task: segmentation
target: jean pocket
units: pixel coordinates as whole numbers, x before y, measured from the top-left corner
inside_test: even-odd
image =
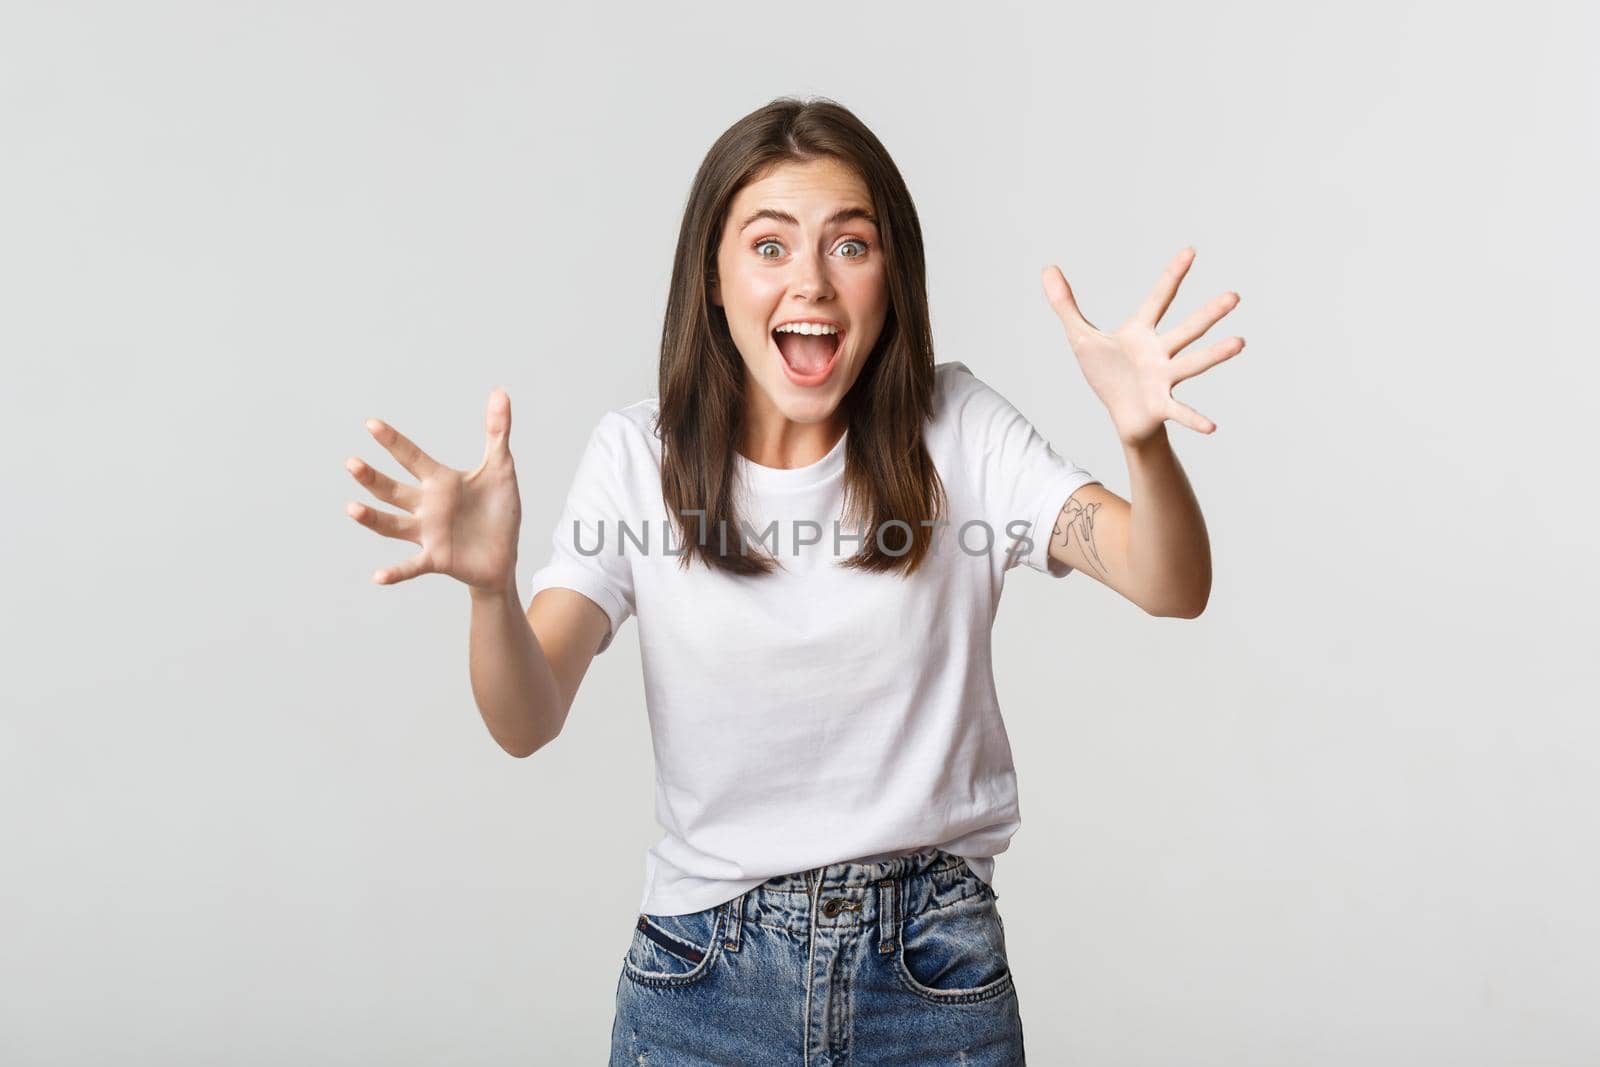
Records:
[[[721,946],[724,909],[719,905],[702,911],[679,915],[658,915],[640,914],[635,921],[633,938],[623,962],[625,975],[642,984],[656,986],[681,986],[696,982],[708,974]]]
[[[1015,988],[1005,946],[1004,932],[993,893],[982,887],[977,892],[949,904],[932,908],[904,919],[895,959],[902,983],[923,998],[942,1003],[971,1003],[1004,995]]]

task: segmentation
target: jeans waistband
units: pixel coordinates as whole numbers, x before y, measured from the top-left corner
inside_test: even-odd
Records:
[[[963,858],[933,847],[885,860],[867,863],[841,862],[774,877],[719,906],[724,914],[725,948],[737,952],[743,926],[752,923],[801,939],[819,933],[846,936],[875,928],[881,952],[891,951],[901,922],[927,909],[945,906],[965,897],[989,891]]]

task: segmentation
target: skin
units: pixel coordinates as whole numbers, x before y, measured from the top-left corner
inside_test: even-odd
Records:
[[[1172,387],[1236,355],[1245,345],[1242,337],[1232,336],[1196,352],[1179,354],[1238,304],[1239,294],[1227,291],[1168,331],[1158,327],[1196,255],[1192,246],[1177,253],[1137,312],[1114,331],[1100,331],[1082,315],[1063,272],[1052,265],[1040,275],[1046,298],[1060,319],[1086,381],[1105,406],[1122,443],[1130,478],[1130,502],[1095,483],[1081,487],[1064,504],[1053,526],[1049,555],[1092,576],[1153,615],[1193,619],[1203,612],[1210,595],[1212,572],[1208,537],[1199,505],[1170,444],[1165,424],[1170,419],[1206,435],[1217,429],[1214,422],[1172,397]]]
[[[418,545],[415,555],[375,571],[371,580],[380,585],[394,585],[427,573],[444,573],[463,583],[470,593],[469,672],[475,701],[488,731],[506,753],[522,759],[558,737],[580,684],[610,624],[603,610],[581,593],[559,587],[542,591],[524,612],[514,583],[520,523],[520,498],[510,446],[511,407],[508,395],[498,388],[491,392],[485,410],[485,451],[480,465],[469,471],[443,465],[382,419],[367,419],[365,428],[416,481],[415,485],[394,480],[353,455],[345,463],[350,475],[380,500],[399,509],[397,514],[352,501],[346,511],[355,521],[384,536]],[[407,665],[393,665],[398,678]]]
[[[827,157],[810,162],[781,164],[767,176],[742,188],[732,202],[718,243],[716,279],[710,289],[711,301],[724,309],[731,336],[745,364],[746,436],[736,447],[750,461],[776,469],[806,466],[824,457],[847,429],[840,406],[880,335],[888,310],[887,286],[877,226],[862,218],[829,223],[837,211],[849,208],[873,209],[871,197],[857,173],[841,162]],[[783,320],[816,316],[839,322],[845,330],[839,361],[827,382],[815,387],[799,386],[787,378],[770,331]],[[763,208],[792,214],[795,224],[764,217],[744,225],[751,214]]]

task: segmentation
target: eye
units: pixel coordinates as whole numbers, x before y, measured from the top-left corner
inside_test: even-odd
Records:
[[[761,250],[770,245],[782,250],[782,244],[775,238],[767,238],[759,241],[752,246],[759,258],[773,259],[781,258],[781,252],[770,256]],[[862,258],[868,254],[870,248],[866,242],[860,239],[850,238],[841,243],[841,248],[847,245],[859,246],[862,251],[852,254],[847,254],[842,258],[857,259]]]

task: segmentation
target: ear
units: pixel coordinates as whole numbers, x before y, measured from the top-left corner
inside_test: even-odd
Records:
[[[716,306],[722,306],[722,302],[720,294],[720,285],[714,272],[710,277],[709,291],[711,302]]]

